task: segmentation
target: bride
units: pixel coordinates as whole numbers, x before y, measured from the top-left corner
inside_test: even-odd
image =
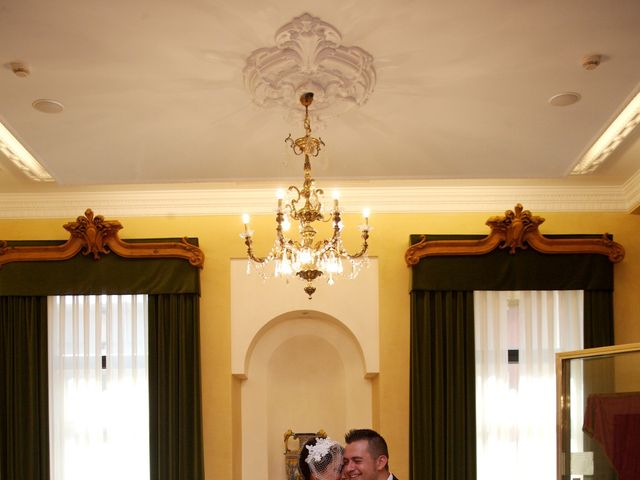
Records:
[[[304,480],[340,480],[343,463],[343,447],[333,440],[328,438],[313,438],[307,441],[301,450],[298,462],[299,470]]]

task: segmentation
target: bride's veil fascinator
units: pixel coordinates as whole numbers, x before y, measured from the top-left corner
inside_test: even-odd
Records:
[[[305,460],[314,476],[319,480],[334,480],[340,476],[343,464],[343,447],[335,441],[327,437],[328,438],[316,438],[316,445],[307,445],[308,455]]]

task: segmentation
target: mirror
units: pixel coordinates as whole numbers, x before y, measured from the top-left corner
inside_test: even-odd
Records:
[[[560,353],[556,354],[557,386],[557,442],[558,480],[636,480],[640,478],[640,393],[640,343]]]

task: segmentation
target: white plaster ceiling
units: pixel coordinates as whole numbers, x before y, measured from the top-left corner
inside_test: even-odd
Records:
[[[302,118],[254,105],[245,87],[242,73],[247,57],[256,49],[273,46],[277,29],[306,11],[340,30],[344,46],[360,46],[373,56],[378,81],[366,105],[311,125],[328,146],[313,165],[316,179],[367,180],[497,179],[599,184],[622,184],[640,168],[640,146],[637,131],[589,178],[567,177],[580,157],[637,90],[640,80],[640,2],[636,0],[488,0],[484,1],[294,0],[267,2],[257,0],[101,1],[4,0],[0,5],[0,118],[54,176],[56,184],[39,184],[25,178],[7,161],[0,162],[0,191],[32,192],[92,186],[148,184],[193,184],[200,182],[270,182],[301,177],[301,161],[287,154],[283,138],[303,134]],[[45,114],[32,109],[32,101],[41,98],[55,99],[66,106],[62,114]],[[570,107],[553,107],[546,102],[553,94],[568,91],[578,92],[583,99]],[[601,67],[591,71],[583,70],[580,59],[589,54],[603,54]],[[7,64],[21,60],[32,72],[26,79],[15,76]]]

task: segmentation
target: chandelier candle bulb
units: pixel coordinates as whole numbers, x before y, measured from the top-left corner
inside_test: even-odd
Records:
[[[278,189],[276,193],[276,194],[278,201],[278,212],[282,212],[282,207],[285,194],[284,190],[280,189]]]

